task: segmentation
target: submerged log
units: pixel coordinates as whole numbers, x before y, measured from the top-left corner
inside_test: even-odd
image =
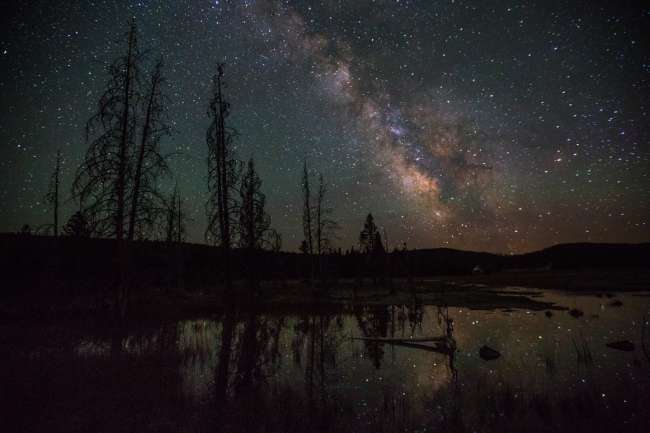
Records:
[[[569,313],[572,317],[577,318],[581,317],[584,315],[583,311],[580,310],[576,308],[569,310]]]
[[[635,344],[627,340],[622,340],[624,341],[619,341],[608,343],[606,345],[607,347],[618,350],[625,351],[635,351]]]

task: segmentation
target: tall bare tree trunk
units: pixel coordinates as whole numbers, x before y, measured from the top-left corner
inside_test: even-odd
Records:
[[[206,237],[212,236],[214,243],[219,245],[221,254],[225,287],[224,294],[227,301],[232,290],[231,252],[233,241],[231,222],[235,209],[235,200],[231,195],[231,190],[236,187],[239,175],[239,166],[234,157],[234,152],[230,147],[236,131],[226,125],[226,119],[229,114],[229,103],[224,99],[223,88],[224,64],[219,64],[217,73],[213,80],[213,93],[209,106],[209,114],[212,120],[206,139],[208,146],[208,187],[210,194],[208,201],[208,227],[206,231]]]
[[[230,213],[230,201],[229,192],[230,188],[228,148],[225,127],[225,117],[227,108],[223,99],[222,90],[223,65],[219,65],[217,79],[217,136],[217,149],[219,161],[217,162],[218,190],[219,221],[221,234],[221,246],[224,256],[224,264],[226,291],[232,292],[231,257]]]
[[[318,269],[319,277],[321,277],[322,271],[322,261],[323,243],[323,239],[322,212],[322,207],[324,195],[323,186],[323,180],[322,173],[319,177],[319,187],[317,196],[316,215],[316,237],[318,261]]]
[[[53,197],[54,223],[54,236],[58,238],[59,218],[59,195],[60,175],[60,171],[61,153],[58,149],[57,154],[55,172]]]
[[[156,65],[156,69],[152,75],[150,93],[147,99],[147,105],[144,122],[142,130],[141,138],[136,165],[136,169],[132,194],[132,200],[129,219],[128,240],[131,241],[134,239],[135,227],[137,221],[142,175],[146,146],[147,142],[150,138],[153,105],[161,75],[160,76],[161,61]]]
[[[179,192],[178,199],[178,203],[177,224],[177,240],[179,244],[182,242],[182,216],[181,199],[180,194]]]
[[[119,149],[118,172],[117,186],[116,235],[118,246],[118,258],[120,273],[120,280],[117,287],[116,294],[116,303],[117,311],[120,317],[125,317],[128,303],[129,265],[130,260],[127,256],[128,252],[124,240],[124,228],[126,209],[127,168],[128,148],[130,142],[129,119],[131,104],[132,78],[133,58],[136,40],[136,31],[135,22],[132,21],[129,34],[128,52],[127,56],[125,76],[124,95],[124,104],[122,116],[121,135]]]
[[[302,183],[303,193],[303,229],[309,257],[310,271],[310,285],[313,286],[314,276],[314,268],[313,257],[314,251],[312,214],[311,195],[309,180],[309,175],[306,161],[305,160],[303,170],[303,179]]]
[[[121,135],[119,149],[118,175],[116,191],[117,195],[116,224],[116,237],[119,243],[123,240],[124,236],[125,202],[127,159],[127,148],[129,141],[128,137],[129,133],[129,122],[131,87],[131,70],[133,66],[133,53],[135,42],[135,24],[132,22],[129,35],[128,50],[125,75],[124,96],[124,105],[122,115]]]

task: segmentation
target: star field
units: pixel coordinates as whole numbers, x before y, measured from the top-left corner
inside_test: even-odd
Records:
[[[24,222],[36,226],[50,218],[43,200],[58,148],[63,152],[66,191],[86,148],[83,137],[85,121],[92,113],[106,81],[106,67],[122,50],[129,17],[137,19],[140,46],[149,51],[149,58],[164,57],[170,113],[176,133],[162,144],[165,151],[183,153],[170,162],[174,175],[162,187],[170,191],[177,181],[192,219],[189,241],[202,242],[205,227],[207,103],[217,62],[226,62],[227,96],[232,105],[231,123],[239,132],[237,151],[240,159],[256,158],[273,225],[284,236],[284,249],[295,250],[302,239],[300,181],[303,159],[330,183],[330,205],[341,228],[335,244],[345,249],[356,244],[366,213],[372,212],[379,226],[386,228],[389,245],[419,248],[440,246],[501,252],[523,252],[563,242],[650,242],[649,122],[650,52],[644,32],[650,25],[650,7],[630,3],[620,7],[611,2],[419,1],[413,0],[339,1],[122,1],[54,2],[41,0],[4,5],[0,51],[0,153],[0,231],[16,231]],[[65,221],[76,205],[67,202],[62,217]]]

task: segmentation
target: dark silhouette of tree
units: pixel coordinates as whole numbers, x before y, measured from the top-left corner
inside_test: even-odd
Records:
[[[271,251],[276,252],[280,252],[282,248],[282,235],[278,232],[276,230],[272,230],[272,231],[269,235],[271,246]]]
[[[239,234],[239,245],[245,252],[249,268],[248,272],[253,290],[257,285],[257,277],[256,264],[257,252],[264,248],[269,248],[272,246],[271,242],[274,236],[270,226],[271,220],[269,215],[265,211],[265,204],[266,200],[265,196],[261,191],[262,182],[255,169],[254,162],[252,158],[247,162],[247,168],[241,177],[240,193],[239,220],[238,224]]]
[[[86,124],[86,140],[98,133],[90,143],[83,162],[77,171],[73,185],[73,196],[79,199],[85,211],[92,215],[92,219],[96,224],[96,232],[101,236],[114,236],[119,240],[123,240],[126,221],[126,208],[128,189],[133,169],[132,158],[137,122],[137,103],[140,97],[139,89],[141,56],[138,48],[135,21],[131,21],[127,37],[127,49],[125,54],[117,58],[108,68],[109,78],[106,89],[100,99],[97,112]]]
[[[368,214],[364,223],[364,229],[360,232],[359,241],[362,252],[365,253],[365,261],[369,269],[374,284],[376,285],[379,277],[383,279],[386,265],[385,260],[385,250],[381,236],[374,221],[372,214]]]
[[[32,229],[30,225],[28,224],[24,224],[21,228],[19,232],[20,235],[23,235],[28,236],[32,234]]]
[[[384,245],[381,235],[378,231],[375,233],[375,237],[374,240],[372,244],[372,253],[377,254],[385,254],[386,251]]]
[[[230,264],[231,249],[233,242],[233,234],[232,227],[238,224],[236,220],[238,205],[236,201],[236,190],[240,171],[240,167],[233,150],[233,143],[236,131],[225,124],[230,112],[230,105],[223,96],[223,86],[224,64],[218,64],[218,74],[213,79],[213,93],[209,106],[208,114],[211,119],[211,123],[207,131],[206,138],[208,149],[208,185],[209,195],[207,206],[208,226],[205,234],[207,240],[220,246],[224,255],[224,265],[226,290],[230,291],[232,287]]]
[[[313,238],[314,240],[314,228],[312,222],[312,212],[311,195],[309,174],[306,160],[303,166],[303,173],[301,185],[303,198],[303,209],[302,220],[304,239],[303,244],[301,244],[302,252],[308,256],[309,264],[309,282],[310,286],[313,286],[314,276],[314,265],[313,261],[314,245]]]
[[[185,238],[187,217],[183,209],[181,196],[177,186],[166,203],[167,208],[165,212],[164,227],[164,239],[169,243],[175,242],[179,243],[183,242]]]
[[[143,109],[143,116],[135,165],[129,220],[128,239],[133,240],[137,230],[142,236],[152,229],[159,213],[164,211],[164,199],[157,189],[157,180],[170,172],[167,163],[167,157],[161,154],[160,143],[162,137],[171,134],[171,128],[166,122],[166,99],[162,91],[165,80],[162,74],[163,60],[159,59],[151,75]]]
[[[86,238],[91,237],[92,229],[83,212],[81,211],[77,211],[71,216],[67,222],[63,227],[63,231],[65,235],[73,237],[82,238]]]
[[[270,228],[270,217],[265,211],[265,204],[266,200],[265,196],[261,191],[262,182],[255,169],[254,162],[252,158],[247,162],[247,168],[242,176],[240,190],[239,225],[239,244],[241,248],[252,250],[262,249],[265,245],[270,245],[268,236]]]
[[[384,259],[383,273],[383,277],[386,283],[389,288],[389,294],[394,295],[396,292],[392,282],[392,272],[391,254],[387,254],[389,250],[388,234],[386,228],[383,229],[384,236],[382,246],[382,255]],[[396,251],[396,248],[393,249]]]
[[[303,200],[303,214],[302,218],[303,230],[306,246],[306,252],[310,255],[314,254],[313,241],[312,208],[311,199],[311,194],[308,168],[305,160],[303,168],[302,186]]]
[[[184,270],[186,259],[185,248],[180,244],[185,241],[186,229],[186,225],[188,221],[187,215],[183,208],[183,203],[180,192],[177,184],[165,203],[166,208],[159,219],[160,223],[156,224],[157,228],[157,238],[166,242],[170,247],[175,244],[175,248],[167,248],[168,253],[166,258],[168,282],[168,287],[182,287],[184,283]]]
[[[301,183],[303,198],[303,214],[302,218],[304,238],[304,248],[301,244],[301,251],[310,256],[310,261],[311,281],[313,282],[315,269],[314,262],[314,255],[316,255],[318,260],[318,273],[322,274],[322,255],[329,250],[331,246],[331,237],[333,233],[337,228],[336,223],[331,219],[332,209],[326,206],[326,200],[327,186],[321,173],[318,177],[319,182],[315,200],[311,197],[310,176],[306,161],[303,167],[302,183]]]
[[[56,157],[55,168],[51,176],[48,192],[46,196],[46,202],[52,206],[53,219],[52,232],[55,237],[57,237],[59,232],[59,216],[60,198],[59,192],[60,186],[61,164],[61,153],[58,149]]]
[[[379,235],[376,224],[375,226],[373,215],[369,213],[366,218],[363,230],[360,232],[359,241],[362,252],[369,253],[373,252],[375,249],[377,237]]]
[[[175,233],[176,223],[176,206],[177,200],[176,196],[178,190],[174,189],[167,206],[168,206],[165,219],[165,238],[166,242],[170,243],[174,242],[177,237]]]
[[[323,179],[323,175],[319,173],[319,181],[314,212],[315,237],[316,245],[316,252],[318,256],[318,271],[320,279],[324,279],[323,259],[324,254],[330,251],[332,244],[331,236],[338,227],[335,221],[331,219],[332,209],[326,205],[326,200],[327,186]]]
[[[319,256],[332,248],[332,238],[334,231],[338,229],[338,225],[331,217],[333,210],[326,205],[326,200],[327,186],[323,179],[322,174],[319,174],[319,184],[315,207],[316,229],[316,251]]]
[[[86,123],[86,141],[90,142],[84,160],[78,169],[73,184],[73,196],[78,200],[86,218],[92,221],[93,232],[100,236],[116,237],[117,241],[117,255],[120,271],[119,283],[116,287],[115,305],[121,314],[125,314],[128,297],[129,268],[131,263],[124,241],[133,239],[136,234],[144,239],[155,227],[155,221],[165,209],[163,197],[157,190],[158,178],[168,172],[166,158],[159,153],[160,138],[171,131],[164,121],[166,111],[161,86],[164,81],[161,70],[163,64],[159,61],[152,73],[150,83],[144,85],[141,79],[142,56],[138,48],[136,23],[132,19],[127,36],[126,53],[115,60],[108,69],[109,77],[106,88],[99,101],[97,112]]]

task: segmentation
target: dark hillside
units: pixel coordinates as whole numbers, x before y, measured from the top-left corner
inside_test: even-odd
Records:
[[[450,249],[445,248],[394,252],[378,258],[372,258],[355,252],[347,254],[335,253],[324,257],[322,267],[328,279],[370,277],[394,277],[450,275],[468,275],[478,266],[481,272],[567,270],[596,269],[648,269],[650,254],[650,244],[564,244],[527,254],[510,256]],[[114,240],[5,234],[0,234],[0,266],[5,296],[15,291],[56,289],[92,291],[102,290],[117,280],[116,244]],[[212,287],[220,283],[223,262],[219,248],[198,244],[171,244],[162,242],[143,241],[128,243],[129,268],[134,286],[161,287],[182,286],[188,288]],[[259,252],[253,270],[262,280],[307,278],[310,273],[310,262],[304,254]],[[235,250],[230,269],[235,279],[245,279],[251,271],[240,251]]]

